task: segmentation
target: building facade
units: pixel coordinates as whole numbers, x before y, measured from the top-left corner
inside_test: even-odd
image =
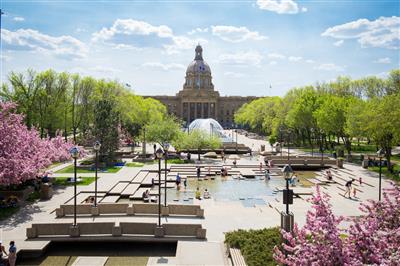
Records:
[[[224,128],[232,127],[234,123],[234,114],[243,104],[252,101],[258,97],[251,97],[231,96],[221,97],[218,91],[214,90],[214,86],[212,80],[211,70],[209,66],[203,59],[202,52],[202,48],[199,44],[195,50],[195,59],[188,65],[186,72],[185,82],[182,89],[174,96],[145,96],[156,99],[165,104],[169,113],[174,115],[182,120],[187,124],[198,118],[212,118],[218,121]]]

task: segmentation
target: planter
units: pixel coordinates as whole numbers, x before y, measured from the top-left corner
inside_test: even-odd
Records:
[[[336,164],[338,168],[343,168],[343,161],[345,161],[341,158],[340,158],[336,160]]]
[[[25,201],[28,197],[30,194],[34,192],[34,188],[30,186],[22,190],[18,190],[14,191],[10,190],[4,191],[0,191],[0,196],[1,196],[5,199],[9,198],[10,196],[14,196],[21,200]]]

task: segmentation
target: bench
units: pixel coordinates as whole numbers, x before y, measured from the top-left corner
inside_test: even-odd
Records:
[[[232,262],[233,266],[245,266],[248,264],[246,264],[243,256],[240,250],[241,249],[233,248],[229,248],[230,257]]]

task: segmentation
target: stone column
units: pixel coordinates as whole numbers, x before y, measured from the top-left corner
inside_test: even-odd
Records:
[[[197,102],[195,102],[194,105],[195,105],[194,114],[194,119],[193,117],[194,120],[197,119]]]

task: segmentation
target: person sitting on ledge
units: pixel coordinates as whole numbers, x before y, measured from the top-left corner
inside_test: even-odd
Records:
[[[142,195],[143,201],[149,201],[150,197],[150,195],[149,190],[145,190],[147,191],[144,191]]]
[[[296,186],[297,180],[298,179],[296,174],[294,172],[291,178],[290,182],[292,186]]]
[[[265,180],[270,180],[271,178],[270,177],[270,173],[269,169],[266,169],[265,172]]]
[[[234,159],[233,164],[235,168],[237,164],[237,163],[236,159]]]
[[[206,199],[210,199],[211,197],[209,192],[206,188],[203,194],[203,198]]]
[[[201,193],[199,187],[198,186],[195,193],[195,197],[197,200],[201,200]]]

